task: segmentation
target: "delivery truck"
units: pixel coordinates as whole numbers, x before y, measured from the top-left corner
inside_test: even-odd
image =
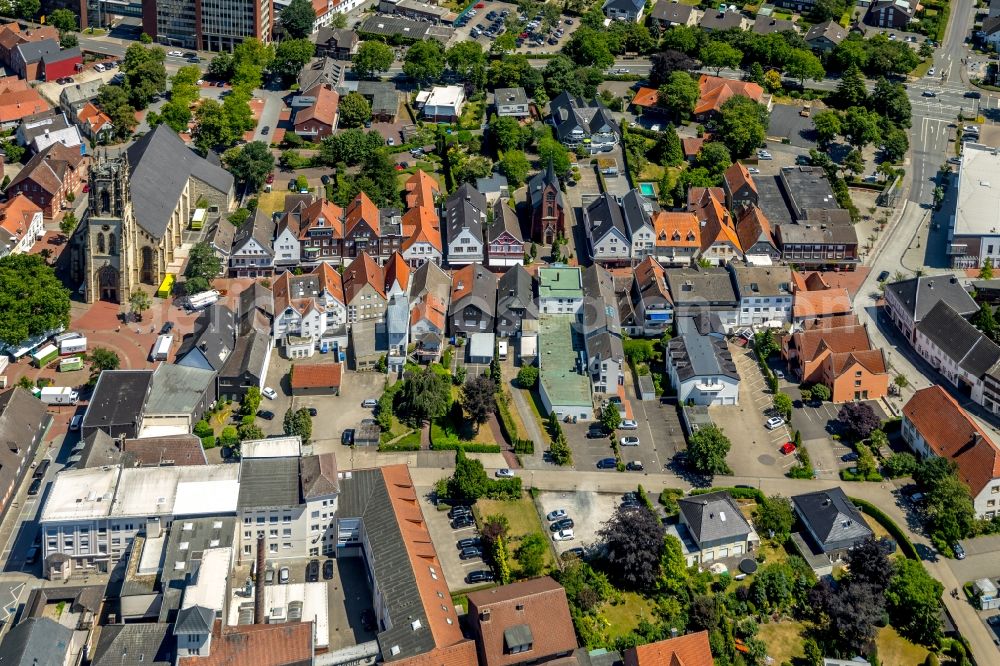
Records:
[[[79,393],[70,387],[50,387],[41,388],[39,397],[43,403],[51,405],[76,405],[79,399]]]

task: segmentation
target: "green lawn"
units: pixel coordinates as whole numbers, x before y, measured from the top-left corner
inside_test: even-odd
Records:
[[[482,424],[477,430],[472,422],[465,418],[464,413],[456,398],[449,413],[433,422],[431,428],[431,441],[440,444],[447,443],[463,443],[496,444],[493,437],[492,432],[488,424]]]
[[[599,608],[599,614],[605,623],[609,643],[613,643],[618,638],[627,635],[637,627],[640,620],[644,618],[652,622],[655,618],[650,601],[633,592],[622,592],[623,601],[620,605],[605,604]]]
[[[485,115],[485,99],[473,102],[467,102],[459,120],[459,127],[463,129],[480,129]]]
[[[515,389],[522,391],[522,395],[525,399],[531,409],[545,441],[542,444],[544,448],[548,448],[551,444],[551,439],[548,432],[546,424],[547,419],[542,416],[543,407],[539,396],[537,390]]]
[[[884,627],[878,631],[876,638],[879,660],[883,666],[910,666],[923,663],[929,652],[926,648],[912,643],[901,637],[893,627]]]
[[[490,515],[501,514],[507,518],[509,525],[509,546],[512,557],[513,567],[517,568],[517,563],[513,556],[518,544],[523,537],[534,532],[541,533],[549,540],[548,532],[543,526],[533,500],[528,496],[523,496],[520,500],[506,501],[479,499],[475,506],[475,510],[480,520]],[[552,566],[555,561],[554,551],[549,547],[546,554],[546,566]]]
[[[773,659],[775,664],[794,663],[796,659],[805,656],[803,648],[805,625],[799,621],[784,620],[776,623],[760,624],[758,636],[767,645],[767,655]],[[880,651],[879,656],[883,657]]]
[[[933,62],[933,58],[928,58],[917,65],[917,66],[910,74],[915,77],[922,77],[926,75],[930,68]]]

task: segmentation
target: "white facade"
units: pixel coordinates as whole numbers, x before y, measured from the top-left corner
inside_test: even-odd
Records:
[[[476,263],[484,263],[483,241],[475,236],[468,227],[463,227],[455,238],[449,238],[448,249],[448,264],[453,265],[466,265]],[[480,223],[485,222],[485,211],[483,211]]]
[[[968,372],[959,366],[958,361],[952,358],[926,336],[919,329],[915,329],[913,346],[919,355],[946,378],[952,385],[968,393],[973,402],[982,405],[984,397],[984,382],[981,377],[976,376]]]
[[[286,227],[276,238],[274,244],[274,262],[278,264],[289,265],[298,265],[301,261],[301,255],[300,242],[290,228]]]
[[[637,230],[632,232],[631,245],[631,255],[634,260],[640,261],[648,256],[655,256],[656,252],[655,243],[655,232],[651,223],[647,223]]]
[[[792,298],[791,294],[769,296],[765,295],[757,295],[742,297],[740,303],[740,310],[738,320],[739,326],[750,326],[762,324],[766,322],[775,321],[786,323],[791,323],[792,315]]]
[[[435,86],[431,90],[418,93],[417,100],[418,104],[422,104],[422,111],[424,116],[430,119],[456,119],[461,115],[465,102],[465,91],[463,86],[453,85],[451,86]]]
[[[583,303],[583,296],[576,296],[539,298],[538,301],[540,314],[578,314],[582,307]]]
[[[691,401],[696,405],[739,405],[739,381],[727,376],[695,376],[682,381],[678,378],[675,368],[668,364],[668,371],[671,383],[677,392],[678,403],[683,404]]]
[[[422,241],[416,241],[402,251],[402,256],[404,260],[410,267],[415,268],[425,263],[430,262],[440,266],[443,258],[441,251],[428,242]]]
[[[249,277],[258,277],[258,271],[260,275],[270,275],[273,269],[272,256],[270,249],[263,247],[256,239],[251,237],[238,251],[234,250],[230,256],[229,263],[232,270]]]
[[[40,210],[33,214],[28,227],[19,234],[9,232],[10,223],[5,221],[4,226],[0,228],[0,232],[4,237],[0,237],[0,257],[16,254],[27,253],[32,249],[38,239],[44,236],[45,231],[44,226],[43,214]]]
[[[601,238],[597,238],[593,239],[593,259],[596,261],[624,261],[629,259],[631,255],[631,245],[626,237],[616,229],[613,228]]]

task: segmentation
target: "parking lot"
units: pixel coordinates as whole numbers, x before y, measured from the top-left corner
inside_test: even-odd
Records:
[[[471,9],[457,24],[454,42],[471,40],[479,42],[488,52],[496,38],[513,28],[520,30],[514,35],[519,41],[516,52],[527,54],[538,54],[557,53],[562,47],[579,24],[577,19],[561,16],[551,29],[543,34],[538,16],[520,16],[517,4],[484,0]],[[488,34],[493,26],[498,26],[499,30],[494,30],[492,34]],[[555,30],[561,30],[563,34],[557,34]],[[521,20],[515,21],[519,16]]]
[[[621,500],[621,496],[617,494],[600,493],[589,491],[579,491],[575,492],[541,492],[537,499],[542,509],[542,518],[550,539],[552,534],[548,529],[549,521],[544,520],[548,513],[557,509],[564,509],[574,522],[574,541],[552,541],[558,555],[573,547],[590,547],[597,542],[597,532],[605,522],[611,517]]]
[[[473,571],[490,569],[481,557],[465,560],[460,559],[460,552],[456,545],[457,541],[477,536],[478,532],[475,526],[461,529],[453,529],[447,511],[439,511],[431,499],[432,488],[417,488],[417,493],[430,535],[442,567],[449,590],[455,591],[471,587],[465,580],[467,575]]]

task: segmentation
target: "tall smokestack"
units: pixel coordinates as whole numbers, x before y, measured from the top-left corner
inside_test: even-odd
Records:
[[[254,608],[254,624],[265,624],[265,537],[261,535],[257,537],[256,568],[255,593]]]

